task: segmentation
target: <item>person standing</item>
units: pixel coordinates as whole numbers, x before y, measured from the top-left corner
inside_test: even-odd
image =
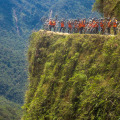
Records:
[[[86,23],[86,19],[83,19],[83,29],[85,35],[85,31]]]
[[[100,21],[96,20],[95,27],[95,33],[98,34],[99,28],[99,22]]]
[[[51,32],[52,24],[52,19],[50,19],[49,22],[49,29]]]
[[[72,22],[70,21],[68,21],[68,33],[71,33],[72,31]]]
[[[52,25],[52,26],[54,30],[55,33],[56,22],[57,21],[53,20]]]
[[[97,25],[95,20],[93,20],[92,23],[92,31],[91,29],[92,34],[96,34],[96,27]]]
[[[75,20],[73,26],[74,24],[74,33],[77,33],[78,31],[78,25],[77,20]]]
[[[114,17],[113,24],[114,35],[117,35],[117,19],[115,18]]]
[[[87,33],[92,34],[93,26],[93,24],[92,20],[90,20],[88,26],[88,30],[89,32]]]
[[[81,20],[80,25],[80,34],[84,33],[83,32],[84,27],[85,23],[84,25],[84,20]]]
[[[83,27],[82,20],[80,20],[79,23],[79,33],[82,34]]]
[[[108,19],[107,26],[108,34],[110,34],[111,27],[112,21],[111,23],[111,19]]]
[[[65,24],[64,21],[61,21],[60,25],[61,23],[60,33],[62,29],[63,33],[64,33],[65,28]]]
[[[100,21],[100,30],[101,34],[104,34],[104,20],[102,18]]]

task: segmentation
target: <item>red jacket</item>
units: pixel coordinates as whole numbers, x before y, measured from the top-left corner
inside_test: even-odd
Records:
[[[49,25],[52,25],[52,20],[50,20],[49,23]]]
[[[53,21],[52,24],[54,27],[56,25],[56,21]]]
[[[79,23],[79,28],[83,27],[83,25],[81,21]]]
[[[117,21],[116,19],[113,23],[113,27],[117,27]]]
[[[68,24],[68,28],[72,28],[72,23],[69,22]]]
[[[61,27],[64,27],[64,22],[61,22]]]

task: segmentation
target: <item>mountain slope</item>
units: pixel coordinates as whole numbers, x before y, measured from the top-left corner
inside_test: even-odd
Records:
[[[26,88],[27,78],[27,73],[26,69],[27,64],[26,59],[26,51],[28,44],[28,38],[33,29],[40,29],[43,23],[41,22],[41,18],[46,16],[47,17],[49,16],[50,10],[53,10],[53,17],[57,14],[60,19],[64,16],[66,16],[66,18],[87,17],[90,15],[94,15],[92,14],[91,13],[91,5],[93,4],[94,0],[85,1],[79,0],[81,1],[73,0],[33,0],[0,0],[0,96],[4,96],[7,99],[19,104],[23,104],[24,97],[24,93]],[[0,103],[0,107],[1,105],[3,103]]]
[[[40,0],[34,0],[36,1],[28,0],[3,0],[5,1],[0,1],[0,43],[1,43],[0,47],[1,53],[0,51],[1,61],[0,65],[1,63],[0,71],[2,71],[0,74],[1,90],[0,95],[4,95],[9,99],[15,101],[19,101],[20,103],[20,98],[19,100],[16,100],[20,97],[22,101],[21,102],[23,102],[23,93],[19,93],[20,89],[20,87],[23,92],[25,89],[25,85],[27,73],[25,70],[26,69],[24,60],[26,59],[24,54],[27,47],[26,47],[28,43],[28,37],[32,30],[35,29],[40,29],[42,25],[42,22],[40,21],[41,17],[45,16],[48,17],[49,15],[50,10],[53,10],[53,17],[55,16],[54,15],[58,14],[58,17],[61,18],[66,15],[66,18],[72,18],[83,17],[91,15],[91,11],[92,5],[94,2],[94,0],[85,1],[79,0],[81,1],[73,0],[46,0],[48,1]],[[11,96],[10,90],[15,91],[16,94],[16,98],[14,96],[13,91]],[[8,89],[4,90],[6,89],[3,87],[5,83],[5,86],[9,86]],[[13,85],[17,85],[16,84],[18,85],[14,88]],[[10,67],[8,63],[12,64]],[[18,91],[16,91],[17,89],[18,87]],[[9,85],[6,84],[9,83]],[[22,97],[19,96],[22,95]],[[16,70],[14,69],[17,68]]]
[[[2,96],[0,96],[0,120],[20,120],[22,113],[20,106],[21,105],[16,104],[13,102],[9,101]]]
[[[23,98],[25,91],[24,93],[25,89],[25,81],[23,80],[27,79],[26,70],[22,68],[25,68],[26,62],[25,64],[24,56],[22,57],[19,56],[18,53],[17,53],[9,48],[3,47],[5,46],[0,45],[0,95],[4,96],[8,99],[18,103],[23,103]]]
[[[94,10],[95,10],[103,14],[104,17],[116,17],[119,21],[120,19],[120,1],[118,0],[96,0],[95,4],[94,5]]]
[[[120,67],[120,40],[118,36],[89,35],[81,35],[77,34],[69,35],[61,35],[40,31],[32,34],[30,38],[30,44],[28,53],[29,67],[29,77],[30,83],[29,88],[26,94],[26,99],[24,107],[24,115],[22,120],[41,120],[45,119],[50,120],[100,120],[98,119],[105,120],[118,120],[120,116],[119,117],[120,109],[120,73],[119,75]]]
[[[12,2],[8,0],[3,0],[5,1],[0,1],[0,26],[3,28],[1,29],[5,28],[9,29],[9,31],[12,25],[13,27],[12,18],[12,11],[11,10],[13,6],[13,3]],[[7,27],[8,27],[9,28],[7,28]]]

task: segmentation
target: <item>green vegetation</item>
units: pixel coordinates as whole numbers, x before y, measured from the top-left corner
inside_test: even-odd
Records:
[[[35,29],[40,29],[42,25],[41,21],[40,19],[45,16],[48,17],[51,9],[52,11],[53,9],[53,15],[54,17],[57,13],[61,19],[64,15],[68,18],[85,17],[85,14],[87,18],[90,14],[92,15],[91,11],[92,5],[94,1],[92,0],[79,1],[75,0],[65,1],[67,0],[54,0],[50,1],[38,0],[34,0],[34,2],[30,0],[11,0],[3,0],[5,1],[0,1],[0,49],[0,95],[2,95],[6,98],[15,102],[19,103],[23,103],[24,93],[25,89],[26,89],[25,85],[27,78],[26,63],[25,50],[27,49],[28,41],[28,37],[32,30]],[[18,33],[17,28],[17,26],[19,31]]]
[[[66,16],[66,18],[70,18],[85,17],[93,16],[93,13],[91,13],[92,5],[94,2],[94,0],[79,0],[81,1],[75,0],[68,0],[70,1],[62,0],[11,0],[0,0],[0,96],[4,96],[6,99],[11,101],[14,103],[23,104],[24,97],[24,93],[26,88],[27,79],[26,60],[26,55],[25,57],[27,47],[28,45],[28,38],[32,30],[40,29],[42,26],[41,18],[44,17],[48,17],[51,9],[52,11],[53,9],[53,18],[57,13],[59,18]],[[6,106],[4,103],[4,107],[3,111],[8,111]],[[8,114],[8,112],[4,112],[4,116]],[[6,120],[12,120],[14,119],[10,118]],[[1,101],[0,106],[3,105]],[[7,119],[0,118],[0,120],[3,119],[1,120]],[[12,112],[12,108],[11,106],[11,110]],[[2,107],[0,111],[2,111]],[[13,110],[14,112],[14,107]],[[17,118],[17,113],[16,116]]]
[[[57,14],[59,18],[73,18],[96,17],[96,14],[92,13],[91,11],[94,0],[79,0],[81,1],[75,0],[46,0],[48,1],[42,0],[33,0],[35,1],[29,0],[4,0],[0,1],[0,96],[4,96],[6,99],[16,103],[23,104],[24,94],[24,92],[26,88],[25,84],[26,84],[27,77],[26,64],[25,59],[26,61],[25,52],[28,41],[27,40],[29,35],[33,29],[40,29],[42,25],[41,18],[48,17],[51,9],[52,11],[53,9],[53,17]],[[45,69],[45,74],[48,75],[47,74],[51,77],[45,77],[46,81],[53,78],[53,82],[54,84],[54,79],[56,79],[60,80],[60,87],[64,86],[63,87],[58,89],[62,90],[65,86],[65,91],[63,91],[63,95],[64,97],[64,92],[66,92],[66,87],[64,82],[63,81],[65,78],[66,82],[70,77],[73,82],[72,78],[73,79],[78,77],[82,78],[78,75],[71,75],[74,77],[69,76],[66,78],[63,77],[72,72],[70,71],[67,72],[67,68],[72,68],[76,62],[78,60],[74,61],[74,56],[72,57],[73,61],[67,56],[71,49],[70,48],[68,44],[68,46],[67,53],[61,53],[64,55],[59,55],[57,59],[57,54],[56,52],[56,56],[55,60],[59,60],[59,56],[64,62],[59,63],[59,62],[54,63],[54,66],[49,60],[49,58],[47,63],[44,63],[46,59],[46,55],[42,60],[43,64],[37,71],[34,67],[33,70],[36,77],[36,73],[36,72]],[[102,6],[104,5],[104,14],[106,17],[108,12],[110,16],[116,16],[120,19],[119,15],[119,11],[120,5],[118,0],[106,0],[103,5],[102,3],[98,4]],[[36,82],[32,82],[33,86],[37,86],[38,82],[38,76],[44,81],[44,74],[40,73],[39,75],[38,73],[36,79],[35,77]],[[64,36],[59,36],[59,39],[57,35],[56,36],[55,40],[60,39],[68,41],[69,37],[68,38]],[[88,79],[89,81],[88,73],[84,73],[84,69],[82,74],[84,78],[82,79]],[[33,88],[33,94],[32,92],[28,92],[28,96],[32,95],[31,96],[31,99],[34,94],[35,90]],[[0,111],[8,111],[7,107],[1,107]],[[76,57],[79,56],[79,51],[76,55],[75,53],[75,59],[79,59]],[[68,66],[69,62],[73,62],[72,66]],[[47,71],[46,70],[47,67],[50,67],[50,71]],[[72,88],[71,82],[67,85]],[[10,111],[15,110],[11,106]],[[54,59],[54,57],[48,56],[52,59]],[[79,113],[77,109],[75,114]],[[8,112],[3,112],[5,117],[5,113],[7,114]],[[39,58],[38,61],[41,61],[41,58]],[[95,6],[98,5],[96,1]],[[58,50],[57,53],[62,52]],[[2,102],[1,101],[0,106],[2,106]],[[49,109],[47,110],[52,110],[52,107]],[[101,0],[95,0],[99,2]],[[64,70],[65,65],[66,67],[65,71]],[[28,101],[32,101],[32,100],[28,99]],[[60,103],[58,102],[59,106],[62,102]],[[17,26],[19,31],[18,33],[17,28]],[[96,8],[98,7],[94,7],[98,10],[100,10]],[[64,46],[63,47],[62,45],[63,49],[64,52]],[[34,80],[34,75],[32,76]],[[59,92],[56,93],[59,95]],[[103,7],[99,7],[100,9]],[[16,23],[16,19],[17,17],[17,21]],[[60,76],[62,75],[62,79]],[[28,102],[26,103],[30,103],[32,102]],[[3,120],[3,118],[0,118],[1,119]],[[63,74],[65,72],[64,76]],[[74,38],[69,38],[72,39]],[[53,65],[52,67],[50,66]],[[75,73],[78,74],[80,73]],[[59,76],[58,78],[56,77]],[[75,89],[74,87],[73,90]],[[5,106],[8,104],[4,105]],[[60,110],[62,109],[61,107]],[[8,118],[11,119],[13,118]]]
[[[3,46],[0,43],[0,120],[20,120],[21,114],[22,116],[22,111],[20,106],[22,106],[24,98],[25,91],[26,86],[25,86],[27,78],[26,71],[27,73],[26,67],[26,63],[24,59],[24,55],[17,51],[13,51],[11,48]]]
[[[84,120],[82,119],[89,120],[118,120],[120,117],[120,56],[120,38],[117,36],[90,35],[81,35],[77,34],[69,35],[62,35],[43,32],[39,31],[32,34],[30,38],[30,44],[28,53],[29,67],[29,80],[30,82],[29,89],[26,93],[26,100],[23,108],[24,110],[24,115],[22,120]]]
[[[0,1],[0,40],[0,96],[4,96],[7,99],[20,104],[23,104],[25,90],[26,88],[27,75],[26,64],[27,63],[25,59],[26,59],[25,55],[25,51],[27,42],[27,37],[23,35],[21,36],[16,33],[16,28],[13,22],[13,14],[12,12],[14,5],[11,0],[3,0],[5,1]],[[1,103],[0,105],[1,107]],[[22,38],[23,37],[25,38]]]
[[[120,0],[96,0],[95,4],[94,5],[93,10],[95,10],[103,14],[103,16],[108,17],[115,17],[119,19],[120,21]]]
[[[13,101],[17,103],[21,103],[22,105],[23,101],[23,100],[25,92],[25,87],[26,89],[25,84],[26,84],[25,79],[27,79],[26,71],[27,71],[25,66],[26,66],[25,60],[24,59],[24,55],[19,55],[21,54],[16,52],[18,51],[14,51],[10,48],[6,48],[5,46],[0,45],[0,95],[1,95],[8,99],[9,100]]]
[[[0,120],[20,120],[22,113],[21,115],[22,111],[20,109],[20,105],[18,105],[13,102],[9,101],[2,96],[0,98]]]

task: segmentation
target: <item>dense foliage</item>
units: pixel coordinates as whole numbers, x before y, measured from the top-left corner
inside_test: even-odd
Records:
[[[2,96],[0,98],[0,120],[20,120],[21,116],[21,112],[22,113],[20,109],[20,105],[18,105],[13,102],[9,101]]]
[[[26,37],[18,35],[13,21],[13,16],[12,12],[14,5],[12,2],[13,1],[5,0],[4,1],[0,1],[0,95],[1,95],[8,99],[18,103],[23,103],[24,98],[25,86],[27,80],[27,74],[25,56],[26,43],[27,43]],[[25,38],[22,38],[23,37]]]
[[[1,0],[0,3],[0,95],[2,95],[6,98],[15,102],[19,103],[23,103],[26,80],[27,76],[26,67],[25,56],[24,56],[27,44],[27,39],[29,35],[33,29],[40,29],[42,25],[41,18],[48,17],[51,9],[52,11],[53,9],[53,17],[57,14],[59,18],[63,18],[63,17],[67,19],[70,18],[79,18],[96,16],[97,15],[91,12],[92,6],[95,0],[43,0]],[[106,16],[108,12],[110,16],[117,16],[119,19],[119,11],[120,5],[118,0],[107,0],[104,4],[104,13]],[[100,0],[96,0],[99,3]],[[103,5],[101,3],[101,1],[99,5]],[[97,4],[98,5],[96,1],[95,7]],[[0,107],[1,105],[3,103],[0,103]],[[99,7],[100,9],[103,7]],[[100,10],[96,7],[95,8]]]
[[[29,67],[29,74],[30,72],[29,78],[30,82],[29,89],[26,94],[26,99],[24,107],[24,115],[23,120],[84,120],[82,119],[89,120],[118,120],[120,117],[120,71],[120,38],[117,36],[88,35],[81,35],[77,34],[69,35],[61,35],[44,32],[40,31],[32,34],[30,40],[30,44],[28,53]]]
[[[120,21],[120,1],[118,0],[96,0],[95,4],[94,5],[93,9],[103,14],[103,16],[108,17],[115,17],[119,19]]]
[[[91,11],[94,0],[79,0],[81,1],[75,0],[0,0],[0,96],[3,96],[9,100],[20,104],[23,103],[24,97],[24,92],[26,88],[27,75],[26,66],[26,61],[25,52],[27,48],[28,41],[28,37],[32,30],[36,29],[40,29],[42,25],[41,18],[48,17],[51,9],[52,11],[53,9],[53,17],[57,14],[59,18],[65,17],[67,18],[71,18],[96,16],[96,14],[94,15]],[[0,107],[1,105],[3,103],[0,103]]]
[[[28,41],[28,37],[32,30],[35,29],[40,29],[42,24],[41,19],[41,18],[46,16],[47,17],[49,16],[50,10],[53,10],[53,18],[57,13],[59,18],[60,17],[61,19],[64,15],[68,18],[84,17],[88,17],[89,15],[93,15],[91,12],[92,5],[94,1],[94,0],[77,1],[77,0],[47,0],[48,1],[42,0],[3,0],[1,1],[0,2],[0,72],[0,95],[4,96],[8,99],[19,103],[23,103],[23,97],[27,75],[26,66],[25,59],[26,61],[25,55],[25,51],[27,48]]]
[[[25,52],[27,48],[28,38],[29,35],[33,29],[40,29],[42,24],[41,19],[43,17],[48,17],[51,9],[52,11],[53,9],[53,18],[57,13],[60,18],[64,16],[68,17],[66,18],[73,17],[71,18],[77,17],[84,16],[94,15],[91,12],[92,5],[94,1],[95,0],[84,0],[86,1],[79,0],[81,1],[73,0],[22,0],[0,0],[0,96],[3,96],[8,99],[15,102],[19,103],[19,104],[23,103],[24,97],[24,92],[26,88],[27,75],[26,64],[25,60],[26,62]],[[6,109],[8,108],[4,107],[3,111],[8,110]],[[5,117],[5,113],[8,114],[8,112],[3,112]],[[1,105],[3,103],[0,103],[0,107]],[[0,119],[4,120],[5,118],[4,119],[0,118]]]
[[[23,103],[23,98],[25,91],[24,93],[25,89],[25,80],[23,79],[27,79],[26,70],[27,72],[25,65],[26,65],[25,63],[24,56],[20,55],[20,53],[16,53],[18,52],[12,50],[9,48],[3,47],[5,46],[0,45],[0,95],[2,95],[6,97],[8,99],[18,103]]]

